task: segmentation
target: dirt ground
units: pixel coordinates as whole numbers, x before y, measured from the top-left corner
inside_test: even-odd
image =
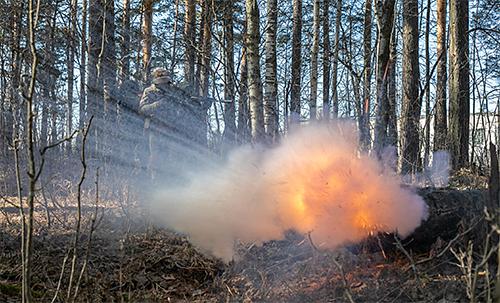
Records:
[[[290,232],[282,240],[267,242],[260,246],[253,244],[237,244],[237,258],[228,265],[202,252],[192,245],[187,237],[153,225],[141,215],[123,212],[119,206],[98,208],[95,230],[89,243],[89,227],[96,209],[88,206],[83,212],[84,226],[77,250],[75,282],[85,262],[87,267],[80,281],[76,302],[442,302],[468,302],[465,277],[457,264],[457,259],[449,252],[421,264],[415,264],[429,257],[436,256],[446,244],[436,242],[428,252],[419,255],[394,248],[382,250],[375,238],[334,251],[321,251],[307,236]],[[67,297],[72,255],[70,250],[74,236],[75,209],[67,206],[50,208],[50,220],[47,220],[47,209],[39,208],[37,212],[34,264],[33,291],[37,302],[72,302]],[[20,232],[18,210],[4,203],[0,215],[0,302],[20,302],[21,279]],[[478,293],[485,298],[489,288],[478,282]]]

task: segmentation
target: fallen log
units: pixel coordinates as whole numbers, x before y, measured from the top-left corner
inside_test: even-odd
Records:
[[[482,216],[484,208],[488,205],[488,199],[485,191],[476,190],[438,189],[432,188],[423,188],[416,191],[425,201],[428,206],[429,215],[427,219],[408,237],[404,241],[408,247],[416,251],[427,251],[430,247],[439,238],[445,241],[450,240],[473,223],[474,219]]]
[[[401,242],[405,249],[415,252],[428,252],[434,243],[439,239],[445,242],[448,242],[469,228],[475,222],[484,215],[484,207],[488,206],[488,199],[486,191],[476,190],[463,190],[444,188],[421,188],[416,191],[424,200],[428,207],[428,217],[414,232],[404,239]],[[382,248],[386,251],[393,251],[398,250],[393,234],[381,234],[370,238],[364,243],[356,246],[355,250],[363,249],[371,251],[376,251]]]

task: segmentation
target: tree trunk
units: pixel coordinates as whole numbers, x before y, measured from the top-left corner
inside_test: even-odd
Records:
[[[143,5],[143,12],[142,35],[142,51],[143,55],[142,60],[143,75],[143,79],[144,83],[147,83],[149,79],[149,73],[151,57],[151,50],[152,28],[152,20],[153,0],[144,0]]]
[[[185,80],[189,88],[193,90],[194,84],[195,62],[195,37],[196,15],[196,5],[195,0],[185,0],[185,14],[184,31],[185,51],[184,74]]]
[[[415,173],[419,166],[419,133],[421,105],[421,98],[419,98],[419,64],[418,49],[419,45],[418,40],[418,0],[409,0],[403,2],[403,33],[402,84],[403,88],[402,111],[402,137],[401,170],[403,174]]]
[[[468,41],[468,21],[469,23],[468,8],[469,5],[467,0],[450,0],[450,32],[449,61],[450,59],[449,96],[450,101],[449,110],[449,139],[452,165],[453,169],[458,169],[468,166],[469,123],[469,63],[468,58],[469,54]]]
[[[233,0],[228,0],[226,3],[224,13],[224,46],[225,44],[224,53],[225,64],[224,67],[224,102],[224,131],[223,136],[225,144],[232,145],[235,143],[236,136],[235,111],[235,95],[234,91],[235,87],[235,79],[234,75],[235,71],[234,62],[234,26],[233,22],[234,6]]]
[[[310,120],[316,120],[317,110],[317,96],[318,74],[318,61],[319,41],[320,19],[319,11],[320,7],[320,0],[314,0],[313,5],[313,43],[311,51],[311,66],[310,97],[309,103],[310,111]]]
[[[292,60],[291,83],[291,90],[290,113],[292,122],[300,122],[301,102],[301,51],[302,29],[302,0],[293,0],[293,22],[292,45]]]
[[[276,46],[277,22],[277,0],[269,0],[267,4],[268,23],[266,30],[265,55],[265,76],[264,99],[264,120],[266,135],[266,139],[269,143],[273,143],[277,138],[278,133],[277,84],[277,69]]]
[[[110,163],[114,161],[114,155],[117,155],[120,151],[115,147],[119,145],[113,141],[119,136],[114,126],[117,119],[117,90],[116,85],[117,71],[115,33],[115,25],[114,21],[115,15],[114,0],[105,0],[105,23],[104,34],[105,34],[103,46],[103,65],[102,63],[104,109],[103,132],[105,134],[102,138],[104,150],[104,155],[105,163]],[[104,169],[104,173],[106,174],[110,171],[105,164]]]
[[[200,79],[200,90],[199,94],[204,97],[208,95],[209,81],[209,76],[211,60],[211,17],[212,13],[211,2],[213,0],[203,0],[202,9],[203,24],[202,47],[201,59],[200,72],[201,72]]]
[[[179,0],[175,0],[175,17],[173,29],[173,41],[171,57],[170,74],[172,75],[174,74],[174,70],[177,63],[177,39],[178,26],[179,14]]]
[[[500,182],[499,167],[499,163],[497,153],[497,149],[496,145],[490,142],[489,146],[490,160],[490,174],[488,187],[490,204],[489,203],[490,210],[499,209],[500,205]]]
[[[202,26],[203,33],[200,35],[202,51],[199,55],[200,56],[199,61],[200,63],[199,68],[200,76],[199,95],[204,97],[208,96],[210,70],[211,66],[211,50],[212,46],[211,42],[212,32],[211,34],[212,0],[203,0],[202,5],[202,17],[203,19]],[[199,120],[199,124],[194,125],[193,133],[196,133],[197,141],[202,147],[207,147],[207,129],[208,125],[207,120],[207,113],[206,112],[200,113]]]
[[[104,8],[102,0],[90,0],[89,7],[89,27],[88,62],[87,69],[88,67],[87,106],[87,116],[94,116],[96,121],[94,129],[89,135],[89,154],[96,157],[99,150],[102,118],[101,118],[103,111],[101,104],[103,99],[103,88],[101,68],[101,57],[103,33],[103,26]]]
[[[33,252],[34,210],[35,190],[37,179],[37,175],[34,152],[36,140],[34,136],[34,116],[35,118],[33,99],[37,77],[38,59],[35,37],[35,32],[37,28],[37,19],[35,16],[35,11],[38,11],[40,2],[33,3],[36,0],[28,0],[28,10],[29,46],[31,58],[31,66],[29,87],[25,97],[26,113],[26,133],[27,157],[28,193],[27,199],[28,211],[28,219],[26,223],[26,233],[22,235],[25,242],[23,256],[24,271],[22,275],[23,302],[32,302],[31,279],[33,263]]]
[[[49,124],[49,116],[55,100],[51,100],[51,78],[52,76],[48,68],[53,64],[50,59],[52,57],[51,50],[52,41],[51,40],[51,33],[49,32],[43,36],[43,46],[40,51],[42,60],[41,59],[43,67],[38,75],[39,80],[41,84],[40,91],[40,95],[38,99],[41,107],[40,127],[39,131],[40,135],[39,147],[43,148],[48,145],[50,140],[49,131],[50,131]],[[51,31],[50,21],[46,26],[47,30]]]
[[[430,26],[430,21],[431,1],[427,0],[426,16],[425,39],[425,67],[426,71],[425,94],[425,128],[424,139],[424,156],[423,167],[427,168],[429,164],[430,150],[430,125],[431,117],[430,110],[431,112],[430,103],[430,73],[431,75],[430,66],[430,48],[429,44]]]
[[[490,164],[489,193],[489,203],[490,210],[498,210],[500,207],[500,177],[499,168],[498,153],[497,146],[490,142]],[[500,301],[500,267],[498,266],[500,259],[500,246],[497,250],[497,267],[496,278],[493,297],[493,301],[496,302]],[[497,226],[500,226],[500,217],[497,213]],[[497,242],[498,240],[498,234],[497,237]],[[498,107],[497,110],[500,110]]]
[[[204,4],[205,0],[202,0],[201,3],[202,8],[201,11],[201,21],[199,27],[200,28],[199,33],[197,37],[198,41],[196,42],[195,63],[194,87],[193,94],[197,95],[201,93],[202,89],[201,84],[202,62],[203,56],[204,31],[206,18],[205,17],[206,11],[206,7]]]
[[[248,74],[247,59],[246,36],[246,21],[245,24],[245,28],[243,32],[244,41],[245,41],[242,47],[242,54],[240,72],[240,87],[239,91],[238,114],[238,141],[243,144],[248,142],[250,138],[249,112],[248,99]]]
[[[40,98],[40,102],[42,105],[40,127],[40,137],[39,146],[43,148],[44,147],[48,145],[48,129],[49,131],[48,124],[48,120],[50,100],[49,90],[47,86],[44,86],[41,90]]]
[[[396,159],[397,157],[397,149],[398,137],[397,130],[398,132],[397,123],[397,111],[396,88],[396,72],[397,50],[397,37],[395,28],[393,27],[391,40],[390,47],[390,54],[388,66],[388,78],[387,82],[388,98],[388,133],[387,142],[388,146],[392,146],[395,147]],[[396,15],[394,18],[394,24],[396,21]],[[394,167],[395,170],[398,167]]]
[[[390,45],[392,30],[394,22],[394,10],[395,0],[378,0],[376,6],[377,24],[379,32],[377,56],[377,73],[376,77],[377,81],[377,87],[376,91],[377,95],[377,106],[375,130],[374,150],[378,156],[381,156],[382,151],[388,144],[387,139],[387,135],[389,112],[389,101],[387,93],[388,74],[390,54]]]
[[[74,81],[74,72],[75,52],[77,43],[76,39],[77,21],[77,5],[78,5],[76,0],[72,0],[70,6],[71,4],[70,12],[71,10],[70,21],[71,26],[69,30],[68,41],[68,49],[67,66],[68,70],[67,89],[67,102],[66,125],[66,135],[68,136],[72,133],[73,115],[73,103]],[[71,142],[67,142],[67,153],[69,154],[71,150]]]
[[[23,24],[25,5],[24,7],[25,1],[12,2],[11,22],[12,26],[10,30],[10,39],[9,47],[11,52],[10,61],[10,71],[11,76],[7,90],[7,99],[9,100],[5,116],[5,128],[4,135],[6,152],[8,156],[8,160],[12,163],[13,159],[12,154],[7,151],[10,149],[6,148],[13,143],[14,137],[15,118],[16,112],[22,112],[21,100],[19,100],[18,90],[21,78],[21,63],[22,59],[21,38]]]
[[[446,100],[447,70],[446,63],[447,65],[446,36],[446,0],[438,0],[437,3],[437,68],[436,91],[436,98],[434,124],[434,141],[433,150],[435,151],[447,149],[447,111]]]
[[[371,45],[372,33],[372,0],[365,0],[364,19],[363,47],[364,51],[364,71],[363,94],[363,103],[360,109],[359,117],[360,117],[358,124],[360,135],[360,141],[361,149],[365,152],[369,150],[371,138],[370,133],[370,117],[371,83],[371,63],[372,49]]]
[[[86,119],[87,112],[88,110],[87,105],[86,94],[87,90],[86,86],[87,72],[87,35],[87,0],[83,0],[82,7],[81,33],[82,37],[81,42],[80,67],[80,87],[79,110],[79,128],[83,129]]]
[[[258,4],[257,0],[246,0],[246,8],[247,30],[246,44],[248,71],[248,95],[250,106],[251,132],[253,142],[262,142],[264,135],[264,123],[262,97],[262,88],[260,74],[259,36],[260,35],[259,24],[260,21]]]
[[[56,28],[56,20],[58,12],[56,5],[53,10],[49,10],[48,15],[49,15],[46,22],[46,32],[44,36],[44,47],[41,51],[41,57],[39,61],[43,68],[39,74],[39,78],[43,78],[44,84],[43,88],[45,91],[44,106],[47,111],[46,119],[50,119],[50,121],[46,121],[46,127],[50,126],[50,132],[46,128],[46,133],[44,133],[44,140],[42,147],[57,141],[57,123],[58,113],[56,93],[56,81],[58,70],[54,68],[56,61],[56,51],[54,43],[57,29]]]
[[[105,39],[103,57],[103,68],[104,88],[105,111],[107,120],[111,123],[115,122],[117,106],[116,93],[117,65],[116,58],[117,58],[116,51],[115,28],[115,22],[114,24],[115,15],[114,0],[105,0]]]
[[[130,42],[131,38],[130,33],[130,0],[123,0],[122,24],[121,33],[121,45],[120,43],[121,48],[120,71],[119,76],[120,84],[125,83],[123,82],[129,78],[130,70]]]
[[[12,141],[11,135],[9,138],[9,133],[13,128],[13,121],[9,119],[10,111],[10,107],[9,103],[7,99],[7,76],[5,72],[6,64],[6,57],[5,52],[7,44],[3,35],[6,29],[2,29],[1,33],[0,44],[1,44],[0,49],[0,70],[3,72],[0,72],[0,139],[0,160],[1,158],[0,165],[2,168],[7,163],[8,157],[8,149],[9,145]]]
[[[337,0],[336,14],[335,37],[333,55],[332,77],[333,99],[333,105],[332,103],[333,111],[333,118],[337,118],[339,110],[338,93],[338,69],[339,53],[340,31],[340,24],[342,16],[342,0]]]
[[[329,32],[330,34],[329,25],[329,0],[323,0],[322,22],[323,30],[323,73],[322,82],[323,90],[322,94],[323,108],[323,118],[328,120],[330,109],[330,47],[330,39]]]

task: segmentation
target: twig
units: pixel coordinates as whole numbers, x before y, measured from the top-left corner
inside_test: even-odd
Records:
[[[413,258],[410,253],[406,250],[402,244],[400,239],[399,238],[395,233],[394,236],[394,240],[395,238],[397,248],[409,259],[410,263],[410,265],[413,271],[418,284],[419,285],[421,285],[418,271],[416,267],[416,264]]]
[[[90,254],[92,242],[92,238],[96,227],[96,223],[98,212],[99,190],[98,184],[99,180],[99,169],[97,169],[96,174],[96,182],[95,180],[96,189],[95,211],[91,221],[91,226],[90,226],[88,239],[85,257],[77,282],[75,286],[75,291],[72,302],[76,301],[79,290],[79,287],[87,266]]]
[[[352,296],[349,284],[346,278],[345,273],[341,264],[332,256],[331,258],[334,264],[336,265],[340,272],[342,278],[345,294],[350,303],[355,303]],[[318,252],[321,252],[314,243],[311,237],[311,232],[308,232],[307,234],[309,242],[314,250]]]
[[[14,150],[15,168],[16,174],[17,194],[19,202],[19,210],[21,218],[21,233],[22,237],[21,242],[21,249],[22,255],[21,259],[22,263],[22,274],[24,280],[25,268],[25,259],[24,255],[25,251],[26,231],[26,220],[23,206],[22,191],[21,179],[20,172],[19,159],[18,138],[14,142]],[[24,303],[24,297],[26,292],[25,288],[26,286],[23,280],[22,287],[22,300]]]
[[[355,302],[352,297],[350,286],[346,278],[345,273],[341,264],[332,256],[332,260],[333,262],[338,268],[341,274],[342,279],[344,286],[345,294],[350,303],[355,303]]]
[[[63,260],[61,271],[58,282],[57,286],[56,291],[52,300],[51,303],[54,303],[56,300],[58,296],[62,282],[62,277],[63,279],[66,263],[69,257],[69,249]]]
[[[384,249],[382,244],[380,238],[379,234],[376,235],[378,245],[381,250],[383,256],[386,261],[387,257],[387,256]]]
[[[72,250],[72,262],[71,269],[68,286],[68,290],[66,300],[68,302],[71,296],[72,286],[74,276],[76,268],[77,250],[80,235],[81,215],[81,188],[84,181],[87,169],[85,154],[85,147],[88,134],[93,119],[92,115],[88,124],[83,133],[81,153],[81,157],[82,171],[80,179],[78,183],[77,196],[77,222],[74,240]]]
[[[41,150],[40,151],[41,160],[38,171],[35,176],[35,180],[36,182],[39,178],[43,170],[43,168],[45,164],[45,156],[46,152],[53,148],[54,148],[65,142],[70,141],[71,141],[78,132],[78,130],[75,130],[71,135],[64,138],[51,144],[46,146]]]
[[[419,265],[435,259],[435,258],[439,258],[443,256],[452,246],[455,242],[467,234],[476,227],[476,226],[481,220],[482,219],[478,219],[475,223],[471,225],[468,229],[454,237],[453,239],[449,241],[446,247],[440,252],[437,255],[425,258],[425,259],[418,260],[415,264],[415,265]]]

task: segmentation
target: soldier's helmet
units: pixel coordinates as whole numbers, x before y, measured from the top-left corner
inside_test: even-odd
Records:
[[[158,84],[171,84],[172,82],[172,80],[168,72],[165,68],[158,67],[153,70],[151,74],[152,74],[153,83]]]

